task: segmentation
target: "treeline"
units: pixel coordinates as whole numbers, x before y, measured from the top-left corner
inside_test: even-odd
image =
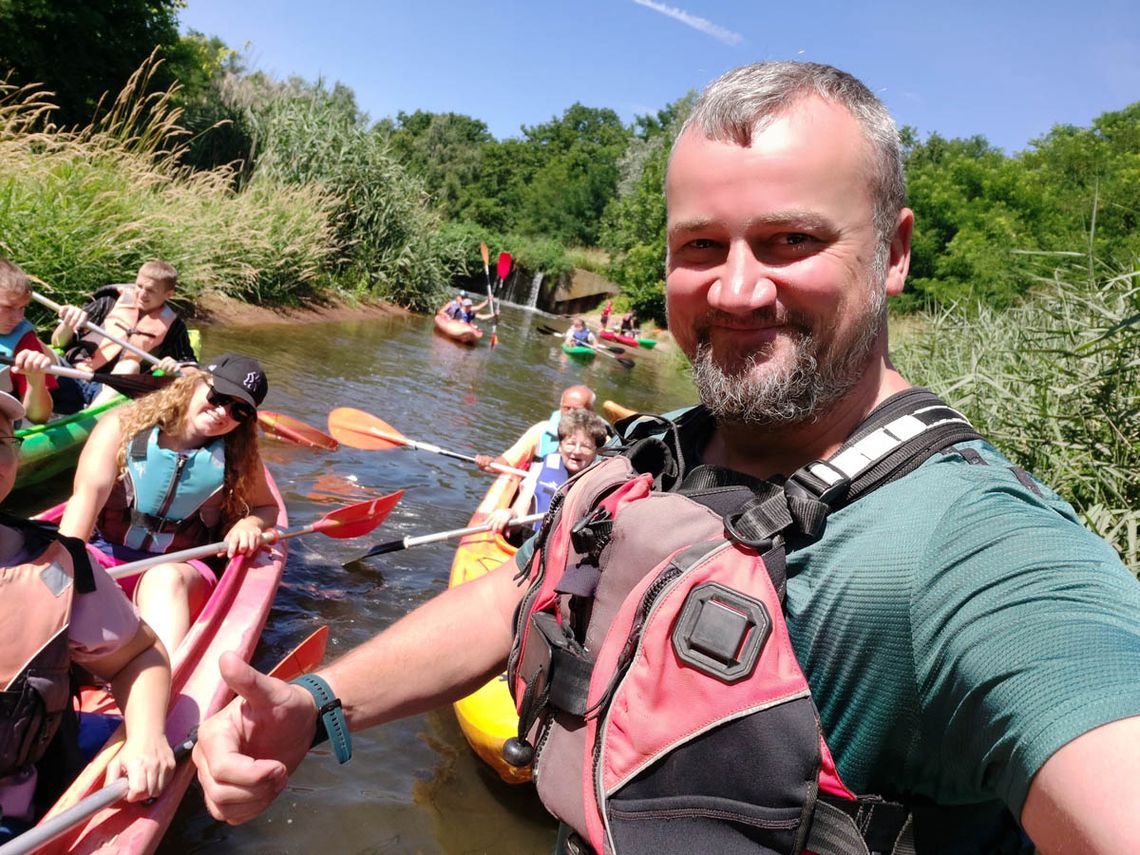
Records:
[[[130,121],[147,124],[150,149],[164,152],[164,169],[178,171],[177,181],[230,188],[232,204],[246,194],[279,194],[286,211],[292,194],[310,200],[286,218],[294,226],[308,217],[312,239],[281,238],[304,255],[295,284],[250,257],[226,265],[213,258],[190,277],[198,285],[288,301],[331,287],[389,298],[417,308],[432,305],[451,278],[479,272],[478,242],[511,250],[521,267],[550,274],[585,264],[615,280],[639,315],[663,322],[664,208],[661,190],[669,150],[691,102],[691,92],[658,112],[625,125],[611,109],[575,104],[546,122],[520,128],[519,136],[497,141],[481,119],[454,113],[400,113],[374,122],[360,110],[350,87],[292,79],[280,82],[244,68],[243,57],[216,38],[177,31],[177,0],[97,0],[84,4],[46,4],[33,0],[0,0],[0,17],[9,33],[0,42],[0,64],[8,69],[8,107],[16,85],[40,82],[57,110],[38,114],[38,134],[65,128],[108,129],[109,105],[99,102],[104,91],[117,92],[156,45],[161,64],[149,65],[143,79],[150,93],[169,90],[161,115],[138,113]],[[1130,268],[1140,252],[1136,199],[1140,199],[1140,103],[1098,117],[1087,129],[1061,125],[1017,154],[1007,155],[980,137],[953,140],[904,128],[912,205],[918,214],[910,284],[900,309],[1014,305],[1030,284],[1035,252],[1089,251],[1104,264]],[[13,230],[0,220],[8,251],[15,253]],[[135,247],[151,251],[139,228]],[[115,134],[127,142],[134,136],[120,127]],[[19,123],[24,134],[33,129],[26,116]],[[127,97],[142,104],[141,91]]]

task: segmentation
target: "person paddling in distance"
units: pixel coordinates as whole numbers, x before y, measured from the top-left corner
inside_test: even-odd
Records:
[[[26,319],[25,312],[32,293],[31,284],[26,274],[20,267],[6,259],[0,258],[0,353],[14,360],[10,372],[4,370],[0,385],[0,391],[13,393],[22,403],[27,421],[39,424],[47,422],[53,410],[52,392],[57,386],[56,378],[43,372],[56,362],[38,338],[34,328]]]
[[[571,346],[591,346],[596,345],[596,338],[593,332],[588,329],[584,320],[580,317],[575,317],[572,321],[571,326],[564,335],[564,343]]]
[[[278,511],[264,474],[259,451],[256,409],[268,392],[268,381],[258,361],[243,355],[225,354],[173,381],[169,386],[107,416],[98,423],[82,452],[76,472],[73,493],[59,527],[64,534],[90,540],[111,565],[218,541],[224,531],[227,557],[256,552],[262,545],[261,533],[274,525]],[[134,600],[172,655],[216,584],[216,574],[206,562],[191,561],[156,565],[143,573],[133,590]]]
[[[516,465],[523,466],[524,462],[513,464],[508,461],[522,461],[529,449],[529,458],[540,460],[559,449],[559,428],[562,418],[571,411],[582,408],[593,413],[597,395],[590,387],[583,385],[575,385],[564,389],[560,397],[559,408],[553,411],[547,419],[533,425],[506,451],[494,458],[488,455],[476,455],[477,465],[486,472],[498,474],[491,464],[511,466]]]
[[[561,416],[558,428],[558,450],[542,457],[540,464],[532,466],[520,487],[516,499],[510,507],[495,510],[488,519],[493,531],[501,534],[513,519],[535,513],[546,513],[556,492],[566,481],[592,464],[609,436],[609,427],[600,417],[586,409],[576,408]]]
[[[891,115],[865,84],[834,68],[813,63],[765,62],[728,72],[700,95],[672,150],[666,176],[667,234],[666,299],[671,331],[693,365],[702,405],[667,421],[634,423],[631,452],[600,461],[571,484],[553,525],[497,570],[439,595],[369,641],[315,673],[322,690],[268,679],[232,656],[221,659],[223,678],[241,697],[201,726],[194,756],[210,813],[233,824],[254,818],[278,794],[317,736],[330,734],[341,758],[351,732],[452,702],[501,672],[506,664],[527,733],[507,745],[513,763],[535,762],[541,799],[565,822],[559,851],[1010,852],[1036,850],[1105,853],[1140,849],[1140,758],[1140,586],[1108,545],[1082,527],[1070,506],[966,428],[961,417],[906,381],[889,361],[886,298],[903,291],[915,215],[906,207],[902,151]],[[896,806],[854,796],[888,793]],[[570,537],[580,523],[595,536]]]
[[[163,790],[174,768],[174,758],[163,732],[170,691],[170,669],[165,651],[116,584],[101,567],[92,566],[82,541],[60,536],[50,526],[0,514],[0,674],[4,702],[0,707],[0,844],[32,826],[45,805],[51,805],[69,781],[53,779],[46,769],[63,769],[73,763],[46,763],[47,757],[70,758],[77,754],[75,714],[71,710],[69,663],[78,663],[108,683],[126,721],[126,740],[108,769],[107,782],[126,775],[130,802],[155,797]],[[16,478],[18,445],[12,425],[24,415],[23,406],[12,396],[0,391],[0,499],[6,498]]]
[[[90,321],[113,335],[153,355],[160,360],[159,367],[168,374],[176,373],[182,365],[195,363],[196,359],[185,322],[167,303],[176,290],[178,274],[173,266],[161,260],[146,261],[139,269],[133,285],[114,285],[101,288],[83,308],[67,305],[60,307],[60,321],[52,336],[52,345],[62,348],[67,347],[78,334],[78,339],[65,353],[67,360],[77,368],[121,374],[140,373],[142,367],[139,357],[97,333],[84,331],[84,324]],[[85,404],[108,399],[115,392],[93,381],[77,381]]]

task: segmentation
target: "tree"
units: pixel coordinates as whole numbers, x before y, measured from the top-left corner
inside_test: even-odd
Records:
[[[0,0],[0,66],[11,73],[13,82],[21,84],[39,83],[55,94],[53,100],[60,108],[55,121],[66,126],[81,126],[89,123],[104,92],[114,96],[156,47],[171,48],[179,42],[176,13],[181,4],[176,0],[87,0],[81,3],[53,3],[42,0]],[[160,69],[154,82],[163,89],[173,80],[172,71]]]

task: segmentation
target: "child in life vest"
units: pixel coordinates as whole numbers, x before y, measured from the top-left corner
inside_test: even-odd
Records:
[[[31,284],[25,272],[17,265],[0,257],[0,355],[10,360],[11,371],[3,371],[0,375],[0,391],[13,394],[24,406],[26,421],[42,424],[48,420],[53,408],[52,392],[57,386],[56,378],[43,372],[55,362],[44,345],[40,342],[33,327],[24,315],[31,296]]]
[[[107,556],[109,566],[225,539],[227,556],[255,553],[262,545],[261,533],[276,523],[277,505],[267,483],[259,452],[256,408],[268,392],[268,383],[260,364],[250,357],[228,353],[209,362],[203,370],[191,369],[164,389],[106,415],[93,430],[78,463],[72,496],[59,528],[66,534],[85,539]],[[144,571],[133,590],[133,598],[168,650],[174,652],[218,581],[213,569],[202,561],[163,563]]]
[[[124,775],[129,779],[128,801],[156,797],[166,784],[174,767],[174,756],[163,734],[170,689],[170,668],[165,652],[116,584],[102,569],[91,565],[82,542],[60,537],[50,526],[0,514],[0,685],[4,686],[0,712],[0,843],[29,828],[68,782],[40,775],[37,766],[48,751],[68,752],[62,741],[75,736],[74,728],[60,728],[71,709],[69,664],[74,661],[108,682],[126,721],[126,740],[108,769],[107,782]],[[7,496],[16,478],[18,443],[12,433],[12,424],[24,415],[23,407],[13,396],[0,392],[0,500]]]
[[[185,322],[167,303],[177,286],[177,270],[165,261],[153,260],[145,263],[139,268],[134,285],[113,285],[100,289],[82,309],[69,305],[60,307],[60,322],[52,336],[52,345],[66,348],[78,334],[79,338],[66,352],[67,359],[77,368],[120,374],[140,373],[141,359],[109,339],[84,328],[88,322],[100,326],[115,337],[155,356],[166,373],[176,373],[180,365],[196,361]],[[101,402],[115,394],[98,383],[79,381],[85,404]]]

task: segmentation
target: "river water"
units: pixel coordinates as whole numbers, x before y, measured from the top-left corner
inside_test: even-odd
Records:
[[[300,325],[203,329],[201,346],[206,357],[235,349],[260,358],[270,378],[266,407],[323,428],[331,408],[351,405],[379,416],[408,437],[467,454],[496,453],[508,447],[528,426],[549,416],[563,387],[583,382],[597,391],[599,403],[608,398],[639,410],[664,411],[693,401],[692,385],[669,354],[642,350],[626,352],[638,362],[631,370],[601,355],[585,366],[565,358],[555,338],[538,330],[551,321],[542,315],[505,307],[499,326],[499,347],[465,348],[432,333],[432,318],[410,316]],[[324,745],[307,758],[270,810],[236,829],[212,821],[195,786],[191,789],[158,853],[512,853],[550,853],[556,829],[529,786],[506,786],[469,751],[449,708],[354,735],[352,762],[339,767]],[[262,451],[285,499],[294,525],[307,523],[340,506],[402,488],[405,498],[375,533],[356,542],[313,535],[292,541],[283,581],[254,661],[265,668],[321,624],[330,625],[330,657],[361,643],[446,587],[454,544],[432,544],[373,558],[365,569],[345,570],[341,564],[362,552],[370,543],[465,526],[491,477],[445,457],[402,449],[375,453],[343,447],[334,452],[313,451],[266,440]],[[70,487],[67,477],[30,497],[18,497],[21,513],[47,506]]]

